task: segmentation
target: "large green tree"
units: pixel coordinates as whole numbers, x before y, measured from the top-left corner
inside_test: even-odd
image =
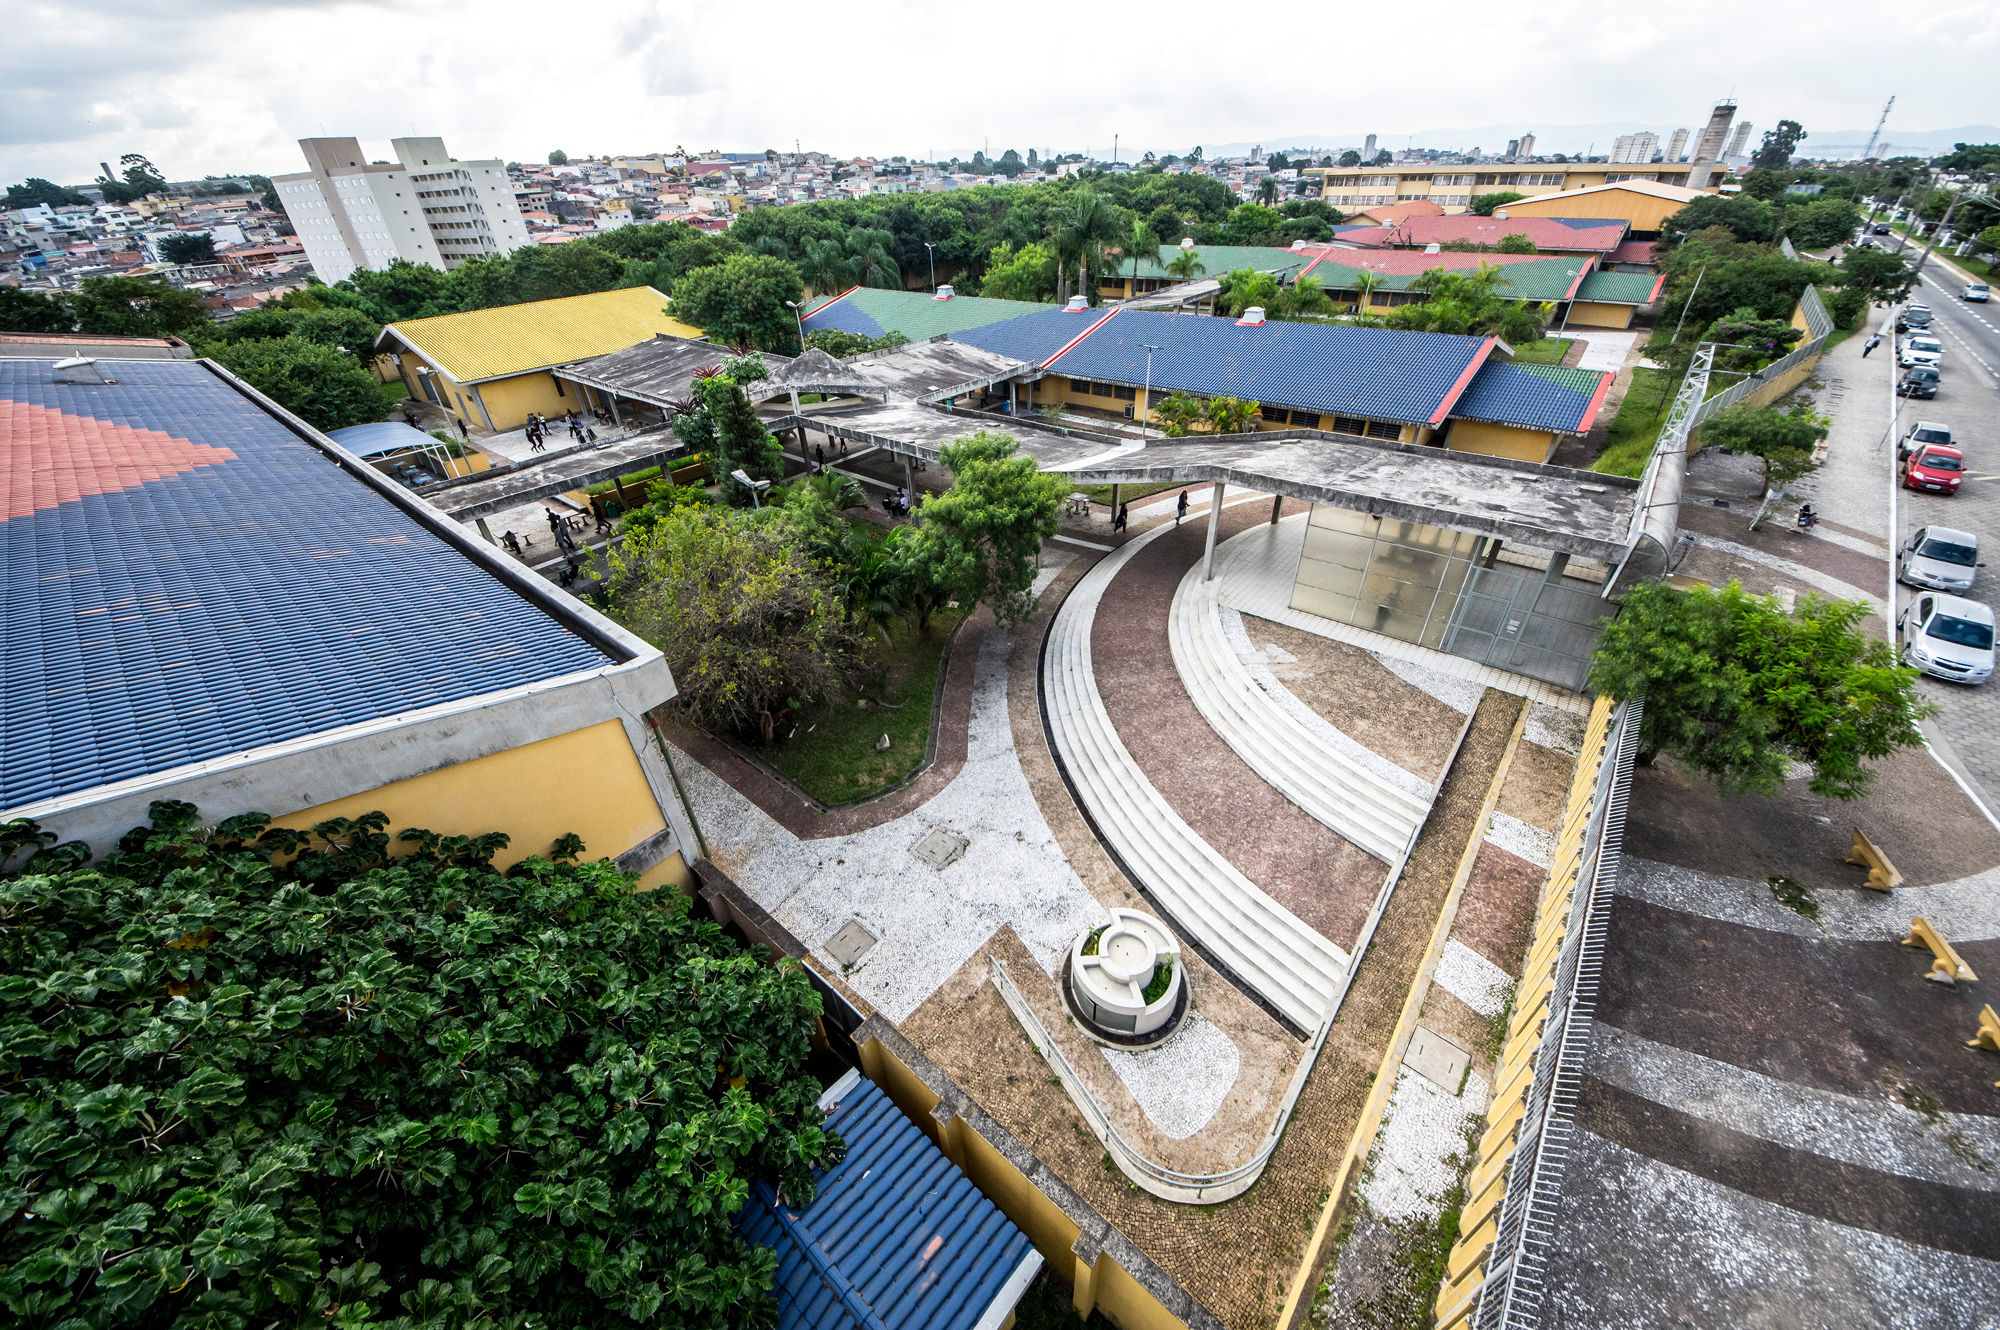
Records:
[[[344,351],[365,368],[375,360],[374,343],[381,330],[380,325],[359,309],[338,306],[318,309],[274,304],[242,314],[228,323],[216,327],[199,348],[206,355],[212,346],[295,337]]]
[[[65,301],[57,297],[35,292],[23,291],[16,287],[0,284],[0,331],[36,333],[69,333],[75,328],[75,318]]]
[[[794,1205],[811,1200],[814,1167],[839,1143],[819,1126],[816,1083],[805,1071],[817,998],[796,966],[773,966],[691,915],[681,892],[633,893],[630,879],[571,836],[501,873],[491,864],[506,835],[446,836],[399,826],[379,812],[291,833],[252,813],[208,829],[186,803],[154,803],[152,821],[87,868],[75,845],[43,850],[0,884],[0,1124],[7,1221],[0,1229],[0,1298],[12,1325],[90,1330],[302,1326],[520,1330],[632,1323],[717,1330],[768,1321],[775,1257],[741,1242],[730,1222],[756,1177],[772,1178]],[[54,839],[19,821],[0,831],[5,853]]]
[[[703,400],[713,424],[708,467],[719,487],[719,495],[728,503],[740,507],[754,507],[751,492],[730,474],[740,468],[754,480],[775,481],[783,478],[784,460],[780,446],[758,419],[741,386],[725,374],[707,378],[700,383]]]
[[[1059,510],[1070,486],[1061,476],[1042,472],[1032,458],[1017,455],[1017,443],[1006,434],[980,431],[944,446],[939,459],[953,474],[952,486],[942,494],[930,496],[917,509],[920,539],[912,543],[911,558],[930,582],[958,590],[961,600],[990,605],[1001,623],[1016,623],[1032,611],[1031,590],[1041,543],[1059,530]]]
[[[1831,422],[1804,405],[1787,409],[1774,406],[1757,407],[1738,405],[1702,423],[1699,429],[1702,442],[1758,457],[1762,463],[1766,489],[1779,486],[1814,470],[1813,453],[1817,444],[1829,435]]]
[[[1056,255],[1046,245],[1031,243],[1018,250],[1010,243],[1003,243],[991,252],[979,294],[983,297],[1034,302],[1052,299],[1056,288]]]
[[[42,205],[52,207],[87,204],[88,200],[79,193],[40,178],[30,177],[21,183],[7,187],[3,206],[7,209],[24,209]]]
[[[1852,200],[1839,197],[1820,197],[1788,206],[1783,215],[1784,230],[1797,247],[1812,250],[1821,249],[1848,241],[1862,224],[1862,212]]]
[[[1470,212],[1480,215],[1490,216],[1498,209],[1527,196],[1515,191],[1499,191],[1475,196],[1470,205]]]
[[[1782,118],[1775,128],[1764,133],[1760,147],[1751,159],[1753,167],[1766,170],[1782,170],[1788,166],[1799,142],[1809,136],[1800,122]]]
[[[798,353],[797,319],[787,303],[803,300],[803,284],[796,268],[768,255],[745,255],[734,256],[720,265],[690,271],[677,284],[671,313],[677,319],[700,328],[714,341],[730,344],[749,343],[769,352]]]
[[[164,237],[158,244],[158,253],[163,262],[176,265],[211,264],[217,262],[217,253],[213,236],[206,232],[183,232]]]
[[[381,420],[389,406],[387,392],[359,363],[353,355],[296,334],[278,338],[221,343],[209,350],[214,360],[321,431]]]
[[[66,299],[80,333],[154,337],[191,337],[212,323],[211,311],[195,292],[177,289],[160,277],[109,277],[84,280]]]
[[[828,695],[852,677],[858,661],[859,643],[835,575],[789,535],[781,509],[754,516],[717,508],[678,508],[629,536],[612,555],[612,580],[618,617],[663,650],[678,688],[676,703],[696,724],[742,730],[755,728],[768,743],[775,731],[775,717],[799,703]]]
[[[1705,195],[1666,218],[1662,226],[1660,246],[1670,248],[1679,244],[1691,235],[1706,228],[1722,226],[1741,242],[1761,242],[1772,240],[1776,215],[1773,206],[1759,199],[1741,195],[1731,196]]]
[[[1642,761],[1666,751],[1716,781],[1724,793],[1776,793],[1793,759],[1812,767],[1811,791],[1823,797],[1851,799],[1867,794],[1875,774],[1869,763],[1924,742],[1917,723],[1937,710],[1915,694],[1916,671],[1898,665],[1888,644],[1860,627],[1872,610],[1866,604],[1804,596],[1789,614],[1772,598],[1754,597],[1733,582],[1721,590],[1700,586],[1685,591],[1652,581],[1634,589],[1602,635],[1590,665],[1589,687],[1619,700],[1643,696]]]

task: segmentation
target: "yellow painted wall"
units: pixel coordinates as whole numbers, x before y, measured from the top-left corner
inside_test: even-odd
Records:
[[[1629,328],[1636,307],[1629,305],[1578,301],[1571,304],[1568,319],[1568,325],[1614,329]]]
[[[529,412],[537,412],[546,417],[557,417],[572,409],[585,412],[587,406],[573,385],[565,385],[562,392],[558,393],[555,379],[547,371],[536,371],[503,379],[488,381],[479,385],[496,430],[512,430],[525,425]]]
[[[1447,451],[1458,451],[1539,463],[1546,462],[1556,447],[1558,436],[1547,431],[1531,430],[1484,422],[1458,420],[1453,422],[1446,444]]]
[[[667,824],[620,722],[610,720],[531,744],[402,780],[274,819],[274,825],[304,830],[331,817],[353,818],[378,809],[388,815],[390,832],[419,827],[445,834],[477,835],[505,831],[512,841],[493,861],[503,869],[531,855],[546,855],[557,839],[571,831],[583,838],[589,858],[614,858],[665,829]],[[686,888],[692,879],[678,852],[640,876],[637,885],[642,891],[670,883]]]
[[[1686,206],[1683,201],[1661,198],[1635,190],[1619,190],[1614,187],[1606,192],[1581,197],[1544,201],[1532,197],[1507,204],[1509,216],[1530,216],[1625,219],[1629,221],[1633,231],[1658,232],[1666,218]],[[1602,183],[1601,178],[1589,181],[1576,180],[1568,188],[1579,189]]]

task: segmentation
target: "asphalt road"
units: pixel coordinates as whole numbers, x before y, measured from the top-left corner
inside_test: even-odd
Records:
[[[1982,558],[1991,565],[1979,574],[1971,598],[2000,607],[2000,300],[1978,305],[1961,300],[1962,283],[1951,270],[1936,265],[1935,257],[1926,267],[1919,299],[1933,308],[1934,326],[1946,348],[1939,396],[1927,401],[1900,400],[1899,437],[1918,419],[1947,423],[1966,457],[1967,474],[1957,495],[1945,496],[1898,490],[1898,546],[1918,527],[1932,523],[1971,531],[1980,537]],[[1972,688],[1925,677],[1919,691],[1944,709],[1935,723],[1964,774],[1974,777],[1989,808],[2000,814],[2000,678]],[[1915,593],[1901,586],[1898,607],[1907,605]]]

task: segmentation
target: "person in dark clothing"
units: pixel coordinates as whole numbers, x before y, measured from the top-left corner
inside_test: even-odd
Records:
[[[1880,343],[1881,339],[1879,334],[1872,334],[1864,344],[1863,355],[1865,359]]]
[[[1187,490],[1183,490],[1179,495],[1176,510],[1176,526],[1178,526],[1189,510],[1189,502]]]
[[[825,449],[823,444],[815,444],[815,459],[818,469],[823,473],[825,469],[826,463]]]
[[[1121,504],[1116,515],[1113,525],[1114,532],[1127,530],[1129,508],[1129,504]]]
[[[467,427],[462,419],[454,418],[454,422],[463,441],[469,442],[469,433]]]
[[[510,530],[503,533],[502,544],[518,557],[523,553],[521,544],[515,533]]]

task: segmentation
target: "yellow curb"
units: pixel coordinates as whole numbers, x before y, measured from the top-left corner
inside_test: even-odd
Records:
[[[1328,1238],[1343,1207],[1347,1191],[1359,1167],[1371,1151],[1407,1047],[1428,994],[1438,961],[1448,940],[1458,908],[1510,767],[1522,739],[1533,700],[1525,698],[1488,788],[1475,826],[1435,925],[1432,939],[1404,1004],[1348,1148],[1332,1179],[1328,1194],[1277,1321],[1277,1330],[1296,1330],[1313,1303],[1306,1290],[1317,1290],[1317,1277]]]

